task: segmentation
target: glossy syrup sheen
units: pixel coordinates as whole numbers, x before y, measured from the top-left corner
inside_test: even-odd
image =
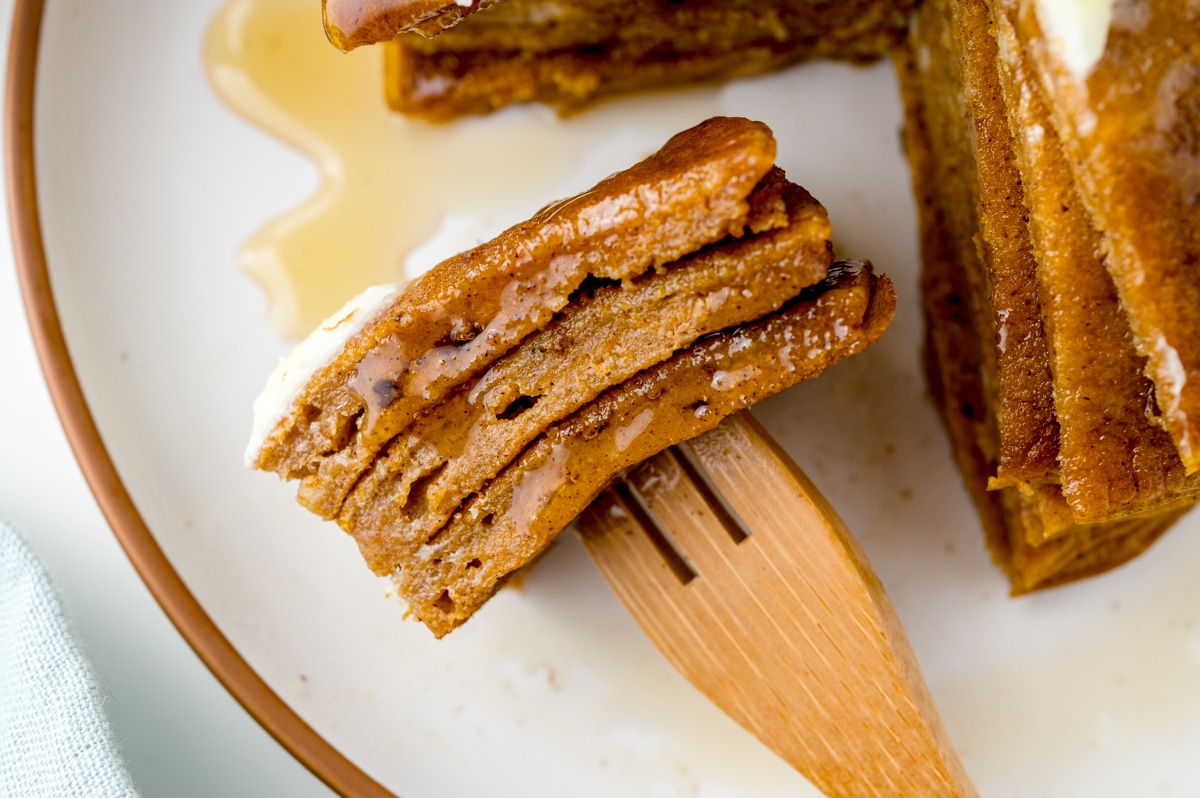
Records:
[[[312,157],[322,175],[319,190],[296,208],[267,223],[240,249],[237,263],[260,283],[269,298],[271,327],[282,337],[301,338],[342,304],[368,286],[411,278],[439,260],[489,238],[555,200],[582,191],[609,174],[656,150],[669,136],[720,111],[718,88],[671,92],[669,102],[643,97],[612,103],[564,121],[542,107],[514,108],[491,116],[435,125],[394,114],[384,108],[382,51],[368,46],[345,55],[328,43],[314,4],[289,0],[230,0],[212,22],[205,45],[205,62],[215,90],[239,114]]]

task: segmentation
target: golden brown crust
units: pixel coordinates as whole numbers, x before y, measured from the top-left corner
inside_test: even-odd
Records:
[[[571,519],[622,471],[671,445],[714,427],[720,419],[792,384],[817,375],[827,367],[878,339],[894,313],[895,299],[889,280],[872,276],[868,268],[834,268],[827,280],[809,289],[795,303],[761,321],[709,337],[598,398],[561,423],[553,426],[461,509],[445,527],[401,566],[396,578],[397,587],[415,615],[440,637],[462,623],[501,585],[505,577],[535,557]]]
[[[1028,397],[1038,361],[1029,370],[1015,355],[1023,349],[1003,347],[1010,339],[1040,337],[1040,323],[1024,330],[1016,322],[1028,315],[1028,238],[1011,230],[1024,217],[1013,212],[1012,195],[998,193],[1013,188],[1012,165],[1002,154],[980,150],[1005,144],[1004,116],[995,116],[994,94],[979,88],[979,74],[988,64],[986,51],[973,61],[963,56],[964,45],[958,40],[979,20],[958,5],[931,0],[918,15],[907,48],[895,56],[906,108],[905,141],[918,205],[923,258],[922,295],[927,331],[924,362],[931,390],[949,434],[966,486],[979,514],[993,558],[1008,572],[1011,563],[1010,524],[1000,492],[989,490],[1005,463],[1010,484],[1046,484],[1053,476],[1055,443],[1052,412],[1047,420],[1045,405],[1050,395],[1048,368],[1040,371],[1044,382]],[[1010,430],[1001,419],[1018,419],[1033,406],[1026,424]],[[946,90],[974,81],[975,93]],[[1011,456],[1023,446],[1034,447],[1022,459]],[[987,122],[976,124],[971,109],[980,110]],[[1038,310],[1035,288],[1032,299],[1035,314]]]
[[[1200,132],[1200,11],[1195,4],[1173,0],[1118,0],[1103,57],[1082,84],[1056,63],[1042,37],[1032,2],[1021,0],[1015,17],[1017,33],[1046,95],[1055,98],[1049,110],[1065,147],[1085,206],[1104,239],[1107,265],[1129,319],[1139,353],[1148,360],[1147,374],[1154,380],[1157,406],[1189,473],[1200,468]]]
[[[1054,413],[1048,353],[1042,322],[1035,262],[1027,228],[1022,183],[1014,161],[1011,136],[996,69],[999,48],[991,33],[988,9],[983,2],[965,2],[955,7],[954,41],[961,43],[946,55],[963,59],[963,89],[966,117],[971,128],[958,145],[970,147],[979,187],[979,229],[977,241],[985,274],[995,336],[995,411],[998,419],[1000,450],[996,478],[1003,485],[1035,485],[1053,481],[1058,451],[1058,426]]]
[[[349,341],[342,355],[312,377],[289,415],[269,434],[254,465],[302,481],[303,502],[324,517],[335,517],[348,490],[386,442],[447,393],[483,371],[495,358],[550,320],[588,276],[625,280],[758,223],[748,197],[773,164],[776,144],[767,126],[744,119],[714,118],[672,138],[658,153],[581,195],[553,205],[480,247],[442,262],[413,283],[391,305]]]

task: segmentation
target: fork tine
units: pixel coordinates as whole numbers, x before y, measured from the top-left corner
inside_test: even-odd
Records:
[[[739,412],[727,418],[723,424],[689,442],[689,446],[709,479],[751,529],[761,532],[778,531],[788,533],[802,523],[819,520],[834,524],[845,543],[865,562],[865,557],[836,512],[811,481],[748,412]],[[782,502],[762,501],[763,496],[770,495],[772,490],[785,492],[796,501]],[[810,505],[812,516],[807,513],[801,518],[779,518],[782,510],[802,510]],[[764,458],[772,462],[776,468],[763,469]],[[749,486],[758,486],[754,493],[746,491]]]
[[[641,500],[661,529],[666,530],[677,549],[699,575],[715,568],[724,570],[730,567],[729,558],[736,556],[737,538],[741,530],[735,519],[728,517],[728,513],[681,454],[674,449],[668,449],[630,474],[625,481]]]
[[[673,595],[683,586],[684,580],[664,555],[662,550],[646,532],[647,519],[643,519],[643,511],[634,502],[634,497],[614,486],[599,497],[580,516],[577,526],[593,559],[605,574],[611,567],[623,576],[622,582],[612,584],[622,599],[635,588],[639,591],[652,590],[654,594]]]

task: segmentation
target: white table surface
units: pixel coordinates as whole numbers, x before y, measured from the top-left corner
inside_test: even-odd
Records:
[[[170,623],[127,560],[86,485],[61,428],[38,364],[18,286],[7,222],[0,233],[0,418],[5,419],[0,431],[0,512],[21,532],[48,569],[106,697],[105,707],[131,776],[144,796],[329,796],[331,792],[260,728],[211,674]],[[0,0],[3,41],[7,43],[13,0]]]

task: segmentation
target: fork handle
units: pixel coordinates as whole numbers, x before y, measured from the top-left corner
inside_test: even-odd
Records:
[[[650,476],[632,474],[627,480],[636,494],[641,483],[640,509],[610,490],[580,517],[580,532],[596,565],[651,640],[684,675],[725,712],[765,743],[831,798],[898,796],[973,798],[977,795],[948,739],[900,623],[873,569],[839,517],[810,481],[748,413],[740,411],[689,444],[709,480],[751,533],[738,542],[693,494],[695,478],[668,474],[667,453],[646,464]],[[695,576],[678,579],[645,534],[647,524],[656,524],[677,543]]]

